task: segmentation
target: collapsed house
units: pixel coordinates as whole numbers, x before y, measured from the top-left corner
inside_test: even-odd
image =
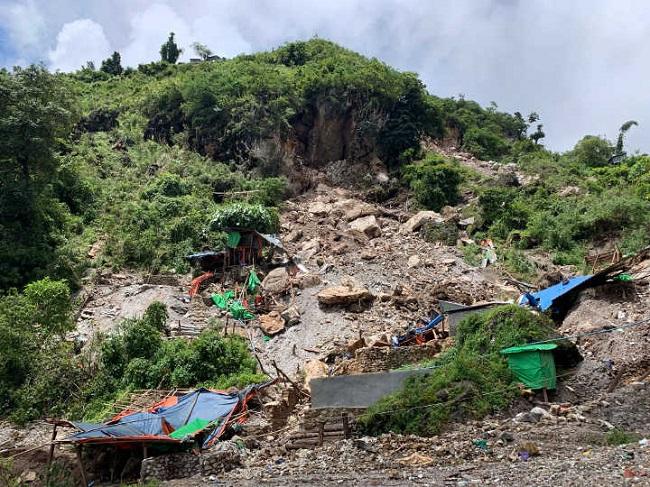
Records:
[[[260,268],[264,270],[279,266],[287,266],[290,262],[287,253],[278,237],[274,235],[260,233],[253,229],[239,228],[226,228],[227,240],[224,249],[217,251],[208,249],[187,256],[186,258],[193,267],[200,269],[204,272],[193,280],[190,289],[190,296],[196,295],[202,284],[209,281],[232,282],[241,282],[247,278],[249,268]]]
[[[126,409],[104,423],[94,423],[59,420],[53,421],[54,426],[53,439],[55,439],[57,426],[70,426],[78,431],[54,443],[61,445],[71,445],[76,448],[79,467],[84,484],[88,485],[87,478],[88,465],[83,462],[83,450],[92,451],[92,455],[88,455],[93,461],[91,470],[111,482],[140,473],[137,463],[154,456],[192,450],[202,451],[213,447],[218,440],[225,436],[234,425],[245,422],[248,416],[248,404],[259,392],[274,381],[252,385],[239,392],[231,393],[200,388],[184,394],[172,394],[142,410]],[[52,448],[49,459],[51,463],[54,452]]]

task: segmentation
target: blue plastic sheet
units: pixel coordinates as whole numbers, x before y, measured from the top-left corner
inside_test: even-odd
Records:
[[[532,293],[527,293],[520,298],[520,304],[529,304],[543,311],[545,311],[552,308],[556,300],[586,283],[594,277],[593,275],[585,275],[583,276],[577,276],[539,291]]]

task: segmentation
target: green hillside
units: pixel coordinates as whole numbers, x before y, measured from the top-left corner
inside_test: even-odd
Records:
[[[617,243],[625,253],[635,251],[650,242],[650,156],[624,154],[623,135],[634,123],[624,124],[618,144],[590,135],[577,142],[573,150],[560,154],[546,150],[538,114],[504,113],[462,98],[440,98],[428,93],[416,74],[399,72],[376,59],[369,59],[328,41],[315,39],[286,45],[271,51],[224,60],[176,65],[161,61],[123,70],[107,63],[101,71],[88,66],[72,74],[51,73],[39,66],[0,72],[0,348],[17,352],[0,357],[0,388],[11,392],[0,406],[0,414],[26,402],[37,386],[40,394],[52,388],[52,382],[33,380],[35,360],[47,360],[53,382],[62,363],[70,374],[80,372],[70,362],[69,345],[57,340],[73,327],[72,310],[49,302],[51,295],[68,298],[91,268],[139,269],[154,273],[190,272],[183,256],[205,247],[220,248],[225,235],[209,224],[213,218],[241,218],[268,231],[276,231],[283,200],[308,188],[300,176],[303,168],[320,169],[335,161],[384,164],[391,181],[360,188],[376,201],[411,194],[421,207],[439,211],[444,205],[463,203],[462,214],[476,217],[469,230],[473,239],[493,238],[508,266],[521,277],[532,274],[525,252],[535,248],[549,251],[556,263],[581,265],[586,251]],[[511,165],[530,180],[525,186],[509,177],[488,179],[457,161],[425,150],[431,140],[482,159]],[[108,398],[129,381],[130,360],[144,357],[124,355],[119,384],[93,383]],[[147,352],[148,367],[164,362],[171,351],[157,341]],[[71,396],[61,396],[22,412],[24,417],[36,417]],[[242,371],[229,366],[228,375],[252,374],[255,367],[247,362]],[[43,358],[33,344],[56,342]],[[172,384],[190,385],[206,379],[188,374],[189,379]],[[47,313],[59,309],[59,318],[52,327]],[[88,385],[89,377],[74,377],[70,381]],[[17,333],[15,323],[22,323],[30,333]],[[240,192],[234,199],[223,195]]]

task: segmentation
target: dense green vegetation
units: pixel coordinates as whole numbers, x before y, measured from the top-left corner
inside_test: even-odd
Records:
[[[115,335],[94,338],[91,347],[81,352],[74,343],[65,339],[66,333],[74,328],[69,289],[65,282],[46,279],[28,284],[23,293],[12,293],[0,298],[0,346],[4,352],[0,356],[0,388],[3,392],[0,404],[0,415],[11,414],[12,419],[21,422],[45,416],[68,416],[76,418],[102,419],[116,399],[135,389],[206,386],[223,389],[262,381],[266,378],[256,373],[256,362],[249,352],[246,342],[238,337],[225,337],[215,328],[209,328],[193,341],[163,338],[167,311],[161,303],[152,303],[141,318],[125,320]]]
[[[409,379],[403,390],[386,397],[370,408],[360,420],[363,429],[372,435],[389,431],[425,435],[437,434],[448,421],[458,421],[470,418],[479,418],[507,407],[517,396],[518,388],[504,358],[498,352],[504,348],[554,336],[553,323],[547,318],[533,313],[515,305],[507,305],[485,313],[472,315],[459,324],[455,346],[443,354],[430,365],[437,367],[434,373]]]
[[[605,162],[612,152],[611,144],[601,139],[586,137],[576,145],[574,150],[560,156],[546,151],[539,151],[518,159],[522,171],[539,179],[524,187],[504,185],[481,187],[478,207],[480,218],[476,226],[476,237],[489,236],[507,247],[518,249],[542,248],[551,252],[556,263],[580,265],[587,249],[600,247],[606,241],[615,241],[625,253],[635,252],[650,243],[650,203],[649,180],[650,156],[630,156],[617,165],[610,165]]]
[[[439,212],[443,206],[456,204],[458,197],[458,187],[461,181],[461,174],[457,168],[440,155],[430,154],[422,161],[408,165],[403,168],[403,179],[409,186],[419,204],[428,209]]]

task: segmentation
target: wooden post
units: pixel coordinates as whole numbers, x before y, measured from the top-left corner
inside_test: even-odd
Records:
[[[147,458],[148,458],[148,449],[146,444],[144,443],[142,444],[143,450],[143,460]]]
[[[325,422],[321,420],[318,424],[318,445],[321,446],[323,445],[324,437],[324,426]]]
[[[343,414],[342,412],[342,422],[343,426],[344,438],[347,439],[350,437],[350,432],[348,418],[348,414],[344,412]]]
[[[55,445],[54,441],[56,440],[57,434],[57,424],[54,424],[53,429],[49,451],[47,466],[49,467],[53,460],[54,455]]]
[[[542,390],[543,394],[544,402],[547,403],[549,402],[548,397],[547,390],[545,386]]]
[[[55,445],[54,441],[56,440],[57,434],[57,424],[54,422],[50,445],[46,469],[46,475],[45,484],[48,485],[50,472],[51,463],[52,463],[54,456]]]
[[[78,445],[76,449],[76,456],[78,464],[82,479],[83,485],[85,487],[89,484],[88,483],[85,470],[83,465],[82,456],[82,446]]]

